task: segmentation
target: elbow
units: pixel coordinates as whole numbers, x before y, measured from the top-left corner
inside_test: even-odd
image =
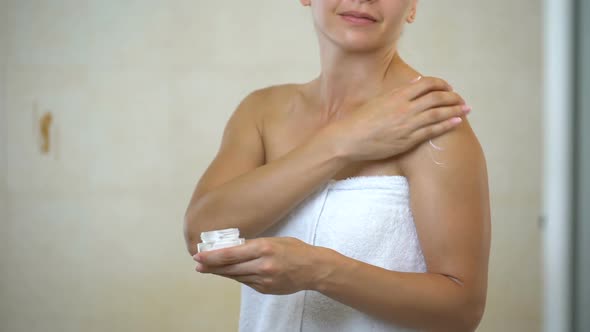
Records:
[[[184,217],[183,226],[183,231],[186,248],[189,254],[193,257],[197,252],[197,245],[200,240],[200,233],[202,232],[202,228],[199,221],[201,219],[197,213],[195,207],[189,207],[186,212]]]
[[[459,328],[453,331],[459,331],[472,332],[476,330],[480,323],[483,316],[483,310],[478,308],[471,308],[465,315],[465,316],[460,319],[460,324]]]
[[[201,233],[213,230],[220,224],[215,221],[220,219],[216,213],[215,202],[215,198],[208,194],[206,194],[191,202],[184,215],[184,225],[183,229],[186,248],[189,254],[193,257],[197,252],[197,245],[201,239]]]
[[[472,332],[476,330],[480,323],[483,317],[485,310],[485,303],[486,301],[485,296],[478,296],[475,298],[470,300],[465,303],[462,310],[460,310],[460,317],[456,317],[455,321],[457,326],[452,331],[459,331]]]
[[[183,230],[186,248],[188,252],[191,256],[194,256],[197,252],[196,244],[198,240],[194,238],[196,237],[192,231],[192,227],[190,227],[190,215],[187,213],[184,218],[184,225]]]
[[[460,291],[455,299],[450,302],[454,304],[447,307],[449,309],[442,318],[443,321],[438,321],[435,326],[430,326],[427,331],[448,332],[471,332],[476,331],[484,315],[486,303],[486,290],[480,288],[476,290],[462,285]]]
[[[210,195],[206,194],[193,199],[186,210],[183,223],[183,230],[186,247],[189,254],[193,257],[197,252],[197,245],[200,241],[200,236],[202,232],[211,230],[211,220],[216,218],[208,213],[208,208],[211,204],[211,200]]]

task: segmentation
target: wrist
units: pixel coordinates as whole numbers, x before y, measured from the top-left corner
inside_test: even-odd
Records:
[[[315,141],[322,145],[322,149],[327,153],[330,159],[342,164],[342,165],[346,165],[353,161],[353,155],[350,150],[347,143],[337,138],[338,136],[336,132],[338,130],[335,126],[328,125],[319,130],[316,137],[315,136]]]
[[[349,271],[353,270],[355,261],[350,259],[334,250],[323,247],[317,247],[313,259],[311,278],[309,289],[323,293],[328,292],[332,285],[337,284],[339,279],[344,275],[348,275]]]

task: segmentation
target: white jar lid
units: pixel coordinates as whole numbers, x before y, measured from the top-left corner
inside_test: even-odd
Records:
[[[239,238],[239,229],[235,228],[231,228],[227,229],[213,231],[205,232],[201,232],[201,240],[205,243],[214,243],[220,241],[229,241],[234,240]]]

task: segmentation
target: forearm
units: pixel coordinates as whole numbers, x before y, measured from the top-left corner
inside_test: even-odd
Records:
[[[185,235],[191,249],[199,240],[200,232],[233,227],[237,227],[245,237],[254,237],[267,229],[283,217],[294,207],[321,185],[330,179],[347,164],[343,151],[333,146],[331,141],[318,134],[283,156],[251,171],[235,178],[210,191],[191,204],[187,210],[185,221]]]
[[[358,310],[402,326],[429,331],[473,331],[478,324],[482,314],[485,300],[471,292],[468,285],[458,283],[443,275],[430,273],[410,273],[391,271],[355,260],[342,255],[330,249],[318,248],[322,252],[318,256],[320,266],[323,266],[322,274],[314,283],[312,287],[316,290],[333,299],[350,306]]]

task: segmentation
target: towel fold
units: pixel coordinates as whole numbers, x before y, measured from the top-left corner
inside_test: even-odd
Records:
[[[295,237],[310,244],[333,249],[348,257],[390,270],[406,272],[426,272],[426,267],[419,243],[409,203],[409,186],[406,177],[396,176],[361,176],[338,180],[332,180],[304,200],[280,221],[266,232],[262,236],[286,236]],[[314,291],[302,291],[294,294],[277,296],[261,294],[246,286],[242,286],[242,292],[240,316],[240,332],[291,331],[336,331],[340,332],[355,331],[407,331],[363,313]]]

